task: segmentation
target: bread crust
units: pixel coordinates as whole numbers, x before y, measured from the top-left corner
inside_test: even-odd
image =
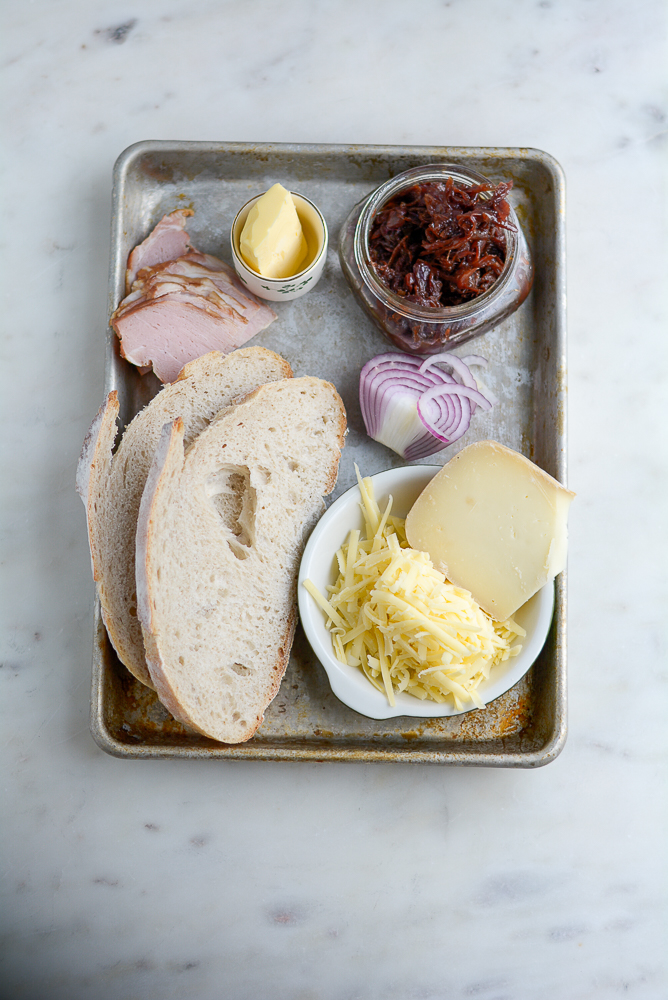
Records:
[[[165,682],[159,648],[154,635],[154,609],[147,581],[153,574],[153,561],[151,540],[156,528],[155,519],[151,517],[152,506],[167,483],[167,476],[175,464],[184,460],[184,427],[182,419],[178,418],[170,424],[164,425],[142,496],[137,524],[136,541],[136,567],[146,566],[146,572],[136,573],[138,615],[141,622],[147,666],[153,686],[162,704],[181,722],[190,724],[188,719],[182,717],[170,686]]]
[[[108,490],[113,456],[113,448],[117,435],[117,420],[119,412],[118,394],[115,390],[109,393],[93,421],[84,441],[76,475],[76,488],[85,506],[93,578],[96,584],[102,617],[109,639],[121,662],[132,664],[131,672],[143,683],[153,689],[153,683],[143,658],[137,659],[132,648],[128,645],[122,617],[116,610],[116,603],[109,591],[107,574],[105,570],[105,540],[99,529],[98,508],[103,504]]]

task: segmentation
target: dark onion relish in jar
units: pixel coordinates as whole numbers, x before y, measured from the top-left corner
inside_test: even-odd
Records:
[[[506,198],[513,185],[509,179],[497,184],[463,164],[429,163],[408,169],[386,181],[353,208],[342,226],[339,241],[339,255],[343,274],[360,305],[388,339],[403,352],[425,355],[452,349],[496,327],[522,305],[533,284],[533,267],[529,248],[515,211]]]
[[[510,218],[510,207],[506,198],[513,182],[467,186],[457,185],[451,176],[444,181],[430,181],[416,184],[387,201],[375,216],[369,237],[369,258],[378,277],[394,293],[421,306],[435,308],[458,305],[486,292],[501,274],[506,258],[506,230],[517,230]]]

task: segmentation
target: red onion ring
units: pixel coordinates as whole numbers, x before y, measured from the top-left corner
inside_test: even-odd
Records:
[[[387,353],[371,359],[360,372],[360,404],[365,427],[370,437],[391,448],[408,461],[414,461],[432,454],[455,442],[467,431],[477,405],[488,411],[497,400],[481,392],[468,364],[487,365],[486,359],[475,355],[462,359],[449,353],[435,355],[426,360],[405,354]],[[452,369],[452,374],[437,368],[437,364],[446,364]]]

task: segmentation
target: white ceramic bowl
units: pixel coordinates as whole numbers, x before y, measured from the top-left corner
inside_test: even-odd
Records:
[[[326,597],[326,587],[334,583],[338,572],[335,557],[336,551],[347,539],[350,530],[365,526],[359,506],[360,496],[358,487],[354,486],[334,502],[317,524],[306,546],[299,571],[298,596],[300,616],[305,633],[317,657],[326,670],[333,692],[342,702],[361,714],[374,719],[408,716],[427,718],[457,715],[474,709],[473,704],[459,711],[448,703],[425,702],[405,693],[396,695],[396,707],[390,706],[384,693],[376,690],[359,669],[342,664],[335,656],[323,612],[303,586],[303,580],[308,577]],[[490,679],[479,686],[478,693],[486,704],[505,693],[528,671],[543,647],[552,621],[554,601],[554,585],[552,581],[530,599],[513,617],[527,632],[521,652],[493,669]],[[393,496],[392,515],[405,517],[418,496],[441,466],[409,466],[384,472],[372,477],[376,499],[383,510],[389,494]]]
[[[291,192],[308,246],[307,264],[298,274],[287,278],[271,278],[265,277],[249,267],[242,257],[239,249],[242,230],[250,210],[262,195],[258,195],[248,201],[239,211],[234,220],[231,231],[231,245],[234,267],[240,279],[253,294],[268,301],[289,301],[301,297],[313,288],[320,278],[326,261],[328,241],[328,232],[325,220],[317,207],[308,199],[294,192]]]

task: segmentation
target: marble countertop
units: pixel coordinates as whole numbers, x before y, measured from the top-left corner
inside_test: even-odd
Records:
[[[450,1000],[606,1000],[619,996],[657,1000],[668,995],[666,962],[665,769],[666,730],[665,601],[665,371],[666,169],[665,14],[660,0],[520,0],[516,3],[377,0],[194,1],[33,0],[7,12],[3,63],[7,148],[3,206],[4,258],[2,560],[2,707],[4,816],[2,997],[30,1000]],[[93,595],[83,509],[73,487],[81,440],[102,399],[112,165],[125,146],[146,138],[537,147],[555,155],[567,174],[568,231],[570,487],[578,493],[570,524],[569,739],[559,759],[536,771],[369,765],[120,761],[99,751],[88,732]]]

